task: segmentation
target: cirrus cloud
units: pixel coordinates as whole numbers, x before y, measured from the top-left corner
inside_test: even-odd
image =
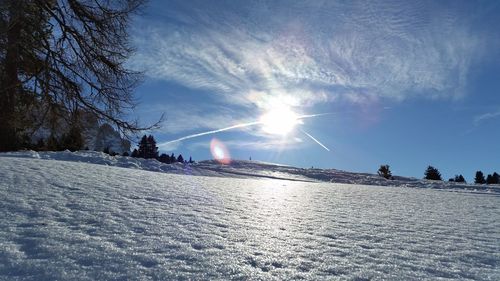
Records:
[[[301,106],[332,101],[342,98],[352,101],[362,100],[366,96],[403,100],[410,97],[421,96],[433,98],[459,98],[464,95],[469,69],[476,60],[480,59],[488,43],[489,37],[475,29],[472,23],[474,12],[460,8],[446,7],[439,3],[418,1],[413,2],[387,1],[380,3],[367,2],[303,1],[277,1],[210,3],[205,1],[193,2],[169,1],[163,9],[157,9],[162,18],[147,19],[148,28],[135,32],[135,40],[139,52],[131,64],[140,69],[145,69],[148,76],[181,84],[193,88],[208,89],[220,95],[227,103],[264,108],[274,99]]]

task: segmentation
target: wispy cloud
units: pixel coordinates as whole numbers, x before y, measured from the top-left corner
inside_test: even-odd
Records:
[[[500,118],[500,108],[499,110],[491,112],[489,112],[479,115],[474,118],[474,125],[477,126],[478,126],[485,121],[496,118]]]
[[[292,2],[268,1],[227,3],[223,6],[204,1],[187,3],[171,1],[162,11],[168,10],[162,18],[153,22],[155,26],[138,32],[135,38],[139,51],[133,63],[139,68],[147,70],[148,75],[155,78],[178,82],[189,87],[208,89],[222,96],[227,102],[239,105],[265,107],[274,99],[284,100],[291,105],[311,105],[343,98],[356,102],[368,95],[399,100],[415,96],[458,98],[463,95],[469,69],[474,60],[480,58],[486,43],[483,36],[471,28],[467,21],[469,15],[452,7],[442,7],[439,3],[415,1],[354,2],[340,3],[334,1]]]
[[[298,109],[300,114],[312,113],[315,105],[327,103],[342,102],[357,104],[361,106],[377,104],[383,99],[398,101],[414,98],[447,99],[458,99],[466,95],[467,81],[471,67],[483,58],[499,42],[487,29],[476,26],[481,12],[466,2],[449,4],[433,1],[227,1],[223,2],[205,1],[179,1],[154,1],[150,16],[139,21],[133,38],[138,51],[131,64],[139,70],[144,70],[149,78],[172,82],[193,89],[200,89],[225,107],[219,107],[192,99],[189,106],[170,105],[161,109],[168,115],[163,131],[169,135],[194,134],[254,121],[263,112],[276,103],[285,103]],[[260,136],[261,141],[233,141],[230,146],[263,149],[281,147],[290,148],[298,145],[289,141],[285,143],[273,139],[254,128],[244,128],[253,136]],[[486,119],[496,117],[499,113],[489,113],[476,118],[478,124]]]
[[[244,110],[238,109],[232,109],[228,107],[217,106],[201,103],[201,104],[182,102],[163,104],[160,100],[155,104],[148,104],[139,108],[136,114],[143,116],[149,114],[158,115],[165,112],[165,121],[162,125],[162,132],[170,134],[176,134],[183,133],[187,131],[196,132],[200,130],[212,130],[232,126],[236,124],[252,122],[258,117],[254,114],[251,114]]]

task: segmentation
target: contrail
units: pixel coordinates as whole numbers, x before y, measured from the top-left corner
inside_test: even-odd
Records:
[[[186,136],[173,140],[165,142],[160,144],[160,146],[166,145],[171,143],[178,142],[184,140],[198,137],[202,136],[216,133],[230,130],[240,128],[256,125],[261,123],[263,122],[250,122],[246,123],[243,123],[224,128],[195,134],[190,135]]]
[[[330,113],[321,113],[317,114],[303,115],[297,117],[297,119],[302,119],[321,116],[327,115],[331,115],[335,113],[332,112]]]
[[[163,146],[168,144],[177,142],[206,135],[214,134],[217,133],[234,129],[242,128],[256,125],[264,123],[260,121],[254,121],[256,122],[251,122],[238,124],[231,126],[215,130],[208,131],[200,133],[190,135],[186,136],[173,140],[161,143],[159,146]],[[296,118],[297,120],[314,117],[332,114],[334,113],[321,113],[319,114],[301,115]],[[313,140],[314,140],[324,147],[323,145],[313,138]],[[312,138],[313,137],[306,133],[308,135]]]
[[[314,141],[326,150],[329,151],[331,150],[324,145],[311,135],[308,133],[302,130],[301,131]]]

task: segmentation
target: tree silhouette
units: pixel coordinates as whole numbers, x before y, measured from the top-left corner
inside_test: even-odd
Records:
[[[160,155],[158,160],[163,163],[169,164],[170,162],[170,157],[166,154],[164,153]]]
[[[139,157],[139,154],[137,149],[134,149],[131,154],[131,157],[135,158]]]
[[[177,160],[173,152],[170,157],[170,163],[174,163],[178,161]]]
[[[498,173],[494,172],[492,175],[490,174],[489,173],[486,179],[486,184],[499,184],[500,182],[500,177]]]
[[[390,179],[392,176],[392,174],[390,170],[390,166],[388,165],[381,165],[378,171],[378,175],[383,177],[387,179]]]
[[[486,182],[484,175],[482,171],[477,171],[475,175],[474,183],[477,184],[485,184]]]
[[[177,158],[177,162],[184,163],[184,159],[182,155],[180,153],[179,156]]]
[[[486,184],[493,184],[494,181],[492,175],[490,174],[488,174],[486,178]]]
[[[145,158],[153,158],[157,159],[159,156],[158,148],[156,145],[156,141],[152,135],[149,135],[148,138],[148,157]]]
[[[156,142],[153,136],[151,135],[148,136],[144,135],[138,145],[138,157],[149,159],[153,158],[156,159],[158,158],[158,147],[156,146]]]
[[[461,175],[455,175],[454,182],[464,183],[466,182],[464,177],[460,174]]]
[[[71,151],[76,151],[82,149],[84,142],[81,131],[80,127],[76,124],[72,124],[69,131],[66,135],[64,135],[61,141],[61,145],[63,149],[67,149]]]
[[[442,180],[440,172],[435,168],[429,165],[424,174],[425,175],[424,179],[431,180]]]
[[[134,53],[129,39],[128,28],[133,14],[137,12],[146,0],[129,0],[115,1],[97,0],[93,1],[75,0],[3,0],[0,9],[0,121],[0,151],[17,149],[23,134],[32,129],[36,120],[55,115],[61,119],[66,119],[67,112],[75,112],[80,109],[93,114],[101,120],[115,124],[123,132],[134,132],[149,128],[139,126],[137,122],[124,119],[127,110],[134,107],[133,93],[141,79],[141,74],[126,68],[126,61]],[[38,112],[37,116],[29,116],[29,112]]]
[[[143,136],[140,141],[138,145],[138,157],[142,158],[146,158],[147,152],[148,140],[146,135],[143,135]]]

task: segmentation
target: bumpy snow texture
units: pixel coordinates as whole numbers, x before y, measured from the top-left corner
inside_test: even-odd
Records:
[[[202,170],[185,165],[170,165],[177,174],[130,169],[138,164],[132,161],[102,158],[102,164],[114,162],[126,168],[67,161],[36,159],[26,153],[21,157],[4,154],[0,158],[0,280],[139,280],[236,279],[286,280],[300,278],[314,280],[329,279],[356,280],[381,279],[407,280],[418,279],[500,280],[500,198],[496,192],[475,192],[453,189],[430,189],[374,186],[282,180],[268,177],[254,178],[223,178],[224,172],[212,170],[219,177],[191,176],[192,172],[200,174]],[[71,155],[63,152],[51,157],[63,160]],[[275,174],[263,171],[263,175]]]

